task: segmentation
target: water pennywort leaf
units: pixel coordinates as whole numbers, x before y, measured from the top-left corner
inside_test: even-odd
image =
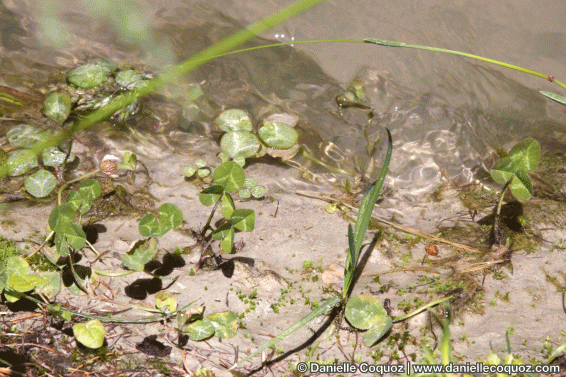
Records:
[[[73,333],[77,341],[81,343],[87,347],[93,349],[97,349],[103,346],[105,337],[106,331],[102,323],[98,320],[91,320],[87,322],[75,324],[73,327]]]
[[[41,169],[32,175],[26,178],[24,185],[27,192],[37,198],[41,198],[45,197],[51,193],[57,184],[57,180],[53,174],[44,169]]]
[[[281,149],[288,149],[292,147],[297,143],[298,137],[298,133],[291,127],[285,123],[277,122],[267,122],[258,130],[258,134],[261,140],[267,145],[272,148]]]
[[[214,181],[219,185],[223,187],[225,191],[230,192],[236,191],[242,187],[245,181],[245,175],[243,170],[241,166],[234,162],[229,161],[222,164],[215,169],[214,176]]]
[[[255,135],[247,131],[232,131],[223,135],[220,142],[221,150],[232,158],[241,157],[247,158],[255,155],[259,151],[260,143]]]

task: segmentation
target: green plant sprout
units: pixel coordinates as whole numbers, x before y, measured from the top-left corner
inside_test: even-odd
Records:
[[[535,139],[527,138],[518,143],[509,151],[508,155],[495,163],[490,170],[493,180],[497,183],[503,186],[496,210],[494,224],[492,230],[493,239],[496,244],[500,244],[501,240],[500,233],[500,214],[503,201],[506,192],[509,188],[511,192],[518,200],[527,200],[532,196],[533,190],[531,181],[527,173],[538,166],[541,155],[540,145]]]
[[[355,272],[358,262],[363,241],[366,234],[373,209],[378,198],[388,170],[392,152],[392,140],[391,133],[386,128],[388,137],[388,150],[382,168],[377,179],[370,185],[362,199],[354,228],[349,223],[348,230],[349,249],[344,269],[344,283],[341,295],[335,295],[329,298],[317,308],[287,329],[232,366],[229,370],[232,370],[268,348],[273,347],[280,341],[318,317],[338,307],[340,311],[344,310],[345,317],[353,327],[363,330],[369,330],[365,333],[364,342],[368,347],[377,342],[391,327],[393,322],[399,322],[411,317],[439,303],[449,300],[451,296],[432,302],[405,316],[397,318],[391,318],[381,303],[374,296],[360,295],[350,298],[351,291],[353,287]]]
[[[188,166],[183,168],[184,173],[185,177],[189,178],[196,174],[197,178],[203,179],[207,177],[211,174],[211,170],[207,167],[207,163],[206,161],[196,157],[195,162],[196,168],[190,167]]]

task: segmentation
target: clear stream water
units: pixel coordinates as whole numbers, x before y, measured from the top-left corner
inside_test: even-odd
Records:
[[[401,194],[429,193],[447,177],[463,184],[482,175],[496,147],[509,148],[523,137],[534,137],[548,150],[563,150],[566,145],[566,109],[539,94],[537,90],[548,90],[564,94],[557,85],[517,72],[462,58],[422,51],[355,44],[315,44],[264,50],[218,59],[190,74],[177,87],[200,81],[206,94],[223,106],[247,108],[256,120],[269,112],[290,111],[301,116],[301,141],[321,160],[354,173],[356,166],[364,170],[373,158],[379,166],[384,150],[368,156],[364,134],[367,118],[364,111],[350,109],[339,112],[333,99],[358,75],[364,80],[376,115],[365,132],[384,143],[385,126],[392,130],[395,151],[388,180]],[[110,23],[92,15],[79,0],[58,2],[61,45],[50,43],[40,24],[45,13],[35,1],[5,0],[0,2],[0,84],[19,89],[43,87],[52,80],[52,75],[93,57],[163,66],[181,61],[246,25],[290,3],[286,1],[209,0],[205,3],[185,0],[128,2],[112,1],[117,13],[129,7],[139,10],[137,15],[149,25],[150,34],[139,41],[125,41]],[[343,2],[329,0],[264,34],[256,43],[266,43],[270,40],[293,41],[312,39],[360,39],[372,37],[447,48],[481,55],[550,74],[561,80],[566,80],[566,20],[563,4],[549,0],[525,1],[425,1],[396,0]]]

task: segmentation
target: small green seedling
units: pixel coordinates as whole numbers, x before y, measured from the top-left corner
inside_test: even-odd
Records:
[[[502,190],[496,211],[494,224],[492,230],[492,237],[495,244],[501,244],[500,229],[500,216],[503,199],[507,190],[510,189],[512,194],[519,200],[527,200],[532,196],[533,192],[532,184],[530,178],[527,173],[535,169],[539,163],[541,155],[540,145],[535,139],[527,138],[518,143],[509,151],[508,155],[495,163],[491,169],[491,175],[495,182],[504,186]]]
[[[233,161],[228,161],[223,163],[215,169],[213,179],[216,184],[202,190],[199,196],[200,202],[206,206],[214,206],[207,222],[202,231],[203,237],[206,231],[211,230],[210,234],[211,240],[221,240],[221,250],[227,253],[231,253],[234,243],[235,231],[249,232],[253,231],[255,224],[255,212],[250,209],[236,209],[231,193],[240,190],[246,182],[245,174],[241,166]],[[221,211],[224,219],[217,228],[212,228],[210,225],[213,216],[219,204],[221,204]]]
[[[196,157],[195,162],[196,168],[191,167],[187,167],[189,166],[183,168],[185,176],[188,178],[192,177],[196,172],[196,176],[201,179],[203,179],[207,177],[211,174],[211,170],[207,167],[207,163],[206,161]]]
[[[73,326],[73,333],[77,341],[89,348],[93,349],[97,349],[103,346],[106,332],[104,325],[98,320],[91,320],[85,323],[78,323]]]

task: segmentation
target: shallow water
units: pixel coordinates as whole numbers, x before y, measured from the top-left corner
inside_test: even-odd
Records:
[[[300,115],[301,141],[321,160],[350,172],[367,171],[373,158],[378,168],[384,148],[368,156],[363,132],[368,122],[366,111],[349,109],[338,112],[334,99],[356,75],[363,79],[376,114],[365,131],[383,144],[385,126],[392,130],[395,150],[387,183],[400,195],[429,193],[447,178],[461,185],[483,175],[496,148],[510,148],[516,141],[528,136],[536,138],[547,148],[563,149],[566,144],[566,119],[563,107],[541,96],[537,90],[560,91],[558,86],[520,73],[461,58],[422,51],[388,48],[370,45],[316,44],[264,50],[221,58],[188,75],[186,80],[168,91],[173,95],[183,95],[184,84],[200,81],[206,94],[220,107],[243,107],[257,120],[271,112],[290,111]],[[133,7],[140,10],[141,19],[149,22],[148,39],[126,42],[110,23],[88,15],[80,1],[59,2],[64,35],[62,44],[49,44],[40,22],[43,10],[31,2],[11,0],[0,4],[0,18],[4,26],[1,37],[1,84],[21,89],[25,87],[41,88],[53,80],[54,72],[65,70],[91,57],[101,57],[121,62],[145,63],[151,66],[166,66],[183,60],[243,26],[291,2],[287,1],[254,2],[213,0],[203,4],[193,1],[141,2]],[[358,38],[375,37],[460,50],[485,56],[552,74],[558,78],[566,76],[563,49],[566,45],[565,20],[558,5],[550,1],[512,3],[433,1],[424,5],[390,0],[378,3],[328,1],[263,35],[266,39],[287,41],[326,38]],[[330,180],[335,176],[299,157],[298,163]],[[128,2],[118,2],[118,11]],[[168,131],[176,130],[176,125],[169,125]],[[269,43],[265,39],[252,43]]]

